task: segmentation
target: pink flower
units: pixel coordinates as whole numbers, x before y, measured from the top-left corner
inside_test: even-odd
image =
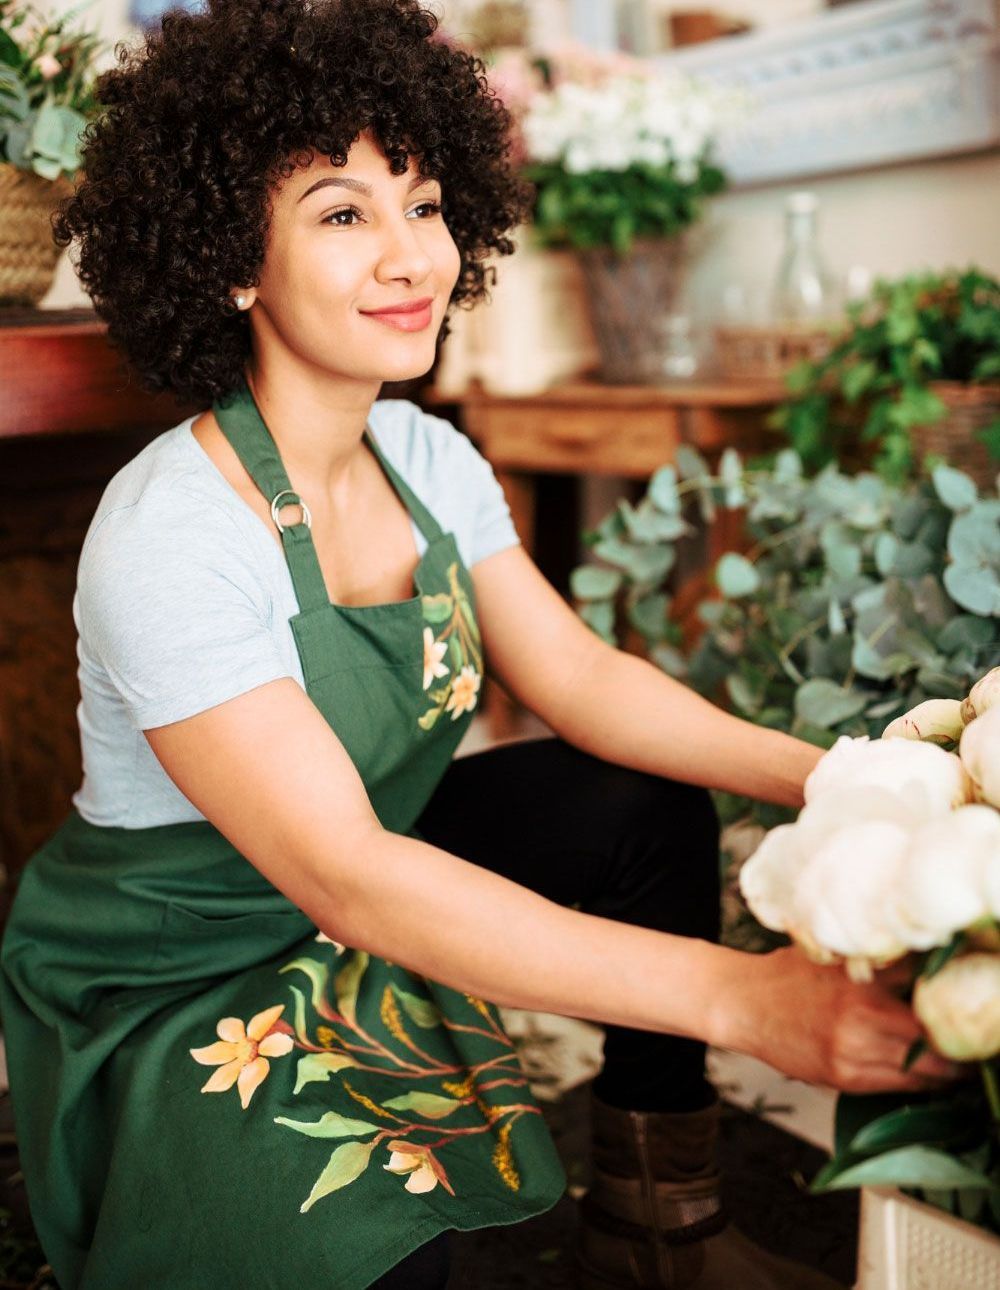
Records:
[[[239,1018],[231,1017],[222,1018],[216,1027],[219,1041],[205,1047],[188,1050],[199,1064],[219,1066],[200,1091],[205,1092],[224,1092],[237,1082],[242,1108],[246,1109],[255,1090],[267,1076],[271,1064],[265,1059],[287,1054],[294,1047],[292,1037],[273,1028],[285,1005],[277,1005],[255,1015],[246,1026]]]

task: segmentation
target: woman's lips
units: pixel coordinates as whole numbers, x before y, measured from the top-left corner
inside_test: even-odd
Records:
[[[419,309],[393,310],[378,312],[361,311],[368,317],[403,331],[412,332],[423,330],[430,324],[432,315],[432,301],[429,301]]]

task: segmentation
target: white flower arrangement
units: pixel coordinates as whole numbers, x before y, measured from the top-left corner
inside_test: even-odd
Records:
[[[937,959],[917,982],[913,1005],[936,1049],[959,1060],[986,1060],[1000,1053],[1000,775],[1000,668],[995,668],[975,685],[966,700],[928,700],[888,725],[879,740],[842,735],[817,764],[804,785],[805,804],[796,821],[771,830],[742,868],[739,884],[751,910],[766,927],[787,933],[810,957],[825,963],[844,962],[852,977],[870,980],[874,970],[914,952],[938,951]],[[966,983],[974,979],[978,998],[991,980],[995,996],[990,1007],[974,1009],[981,1019],[970,1026],[970,1010],[959,1003]]]

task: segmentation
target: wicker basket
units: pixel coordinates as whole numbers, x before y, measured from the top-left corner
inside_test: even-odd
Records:
[[[684,231],[672,237],[636,239],[629,253],[622,255],[605,246],[577,250],[586,285],[593,328],[600,356],[600,379],[610,384],[642,384],[662,382],[665,341],[662,331],[665,318],[673,311],[679,291],[688,242]]]
[[[800,360],[817,361],[826,355],[833,346],[834,332],[829,328],[804,327],[796,329],[788,327],[718,324],[714,330],[716,358],[719,369],[724,376],[736,380],[780,381]]]
[[[50,218],[60,201],[74,190],[72,183],[65,177],[49,180],[8,163],[0,163],[0,305],[36,305],[50,287],[61,251],[53,240]]]
[[[910,428],[914,451],[921,460],[926,453],[938,454],[951,465],[967,473],[983,492],[996,493],[1000,461],[990,456],[986,446],[975,434],[1000,416],[1000,383],[980,384],[941,381],[929,383],[928,388],[946,404],[949,412],[944,419],[932,424]]]

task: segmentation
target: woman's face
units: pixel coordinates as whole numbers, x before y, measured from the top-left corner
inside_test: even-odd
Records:
[[[440,213],[441,189],[439,181],[422,178],[412,156],[406,173],[394,176],[373,137],[363,133],[350,148],[345,167],[334,167],[325,155],[315,154],[308,168],[297,169],[273,194],[272,215],[259,287],[243,290],[249,302],[255,356],[267,366],[288,362],[368,384],[409,379],[427,372],[435,359],[435,341],[460,269],[460,253]],[[375,312],[429,301],[419,312],[382,314]]]

